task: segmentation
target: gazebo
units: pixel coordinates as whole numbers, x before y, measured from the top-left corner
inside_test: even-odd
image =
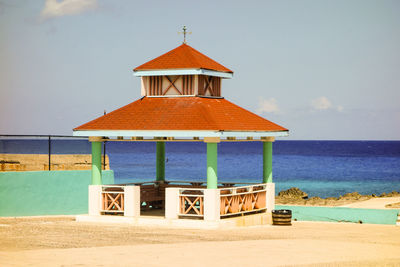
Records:
[[[215,221],[231,216],[270,212],[274,207],[275,188],[272,178],[272,145],[276,137],[289,135],[287,129],[246,110],[222,97],[221,84],[223,79],[231,79],[234,72],[191,47],[185,41],[182,45],[134,69],[133,75],[141,78],[141,98],[125,106],[73,129],[73,136],[88,136],[92,146],[92,184],[89,188],[89,215],[119,215],[139,217],[142,209],[165,208],[165,219],[173,219],[198,217],[204,220]],[[117,185],[103,185],[101,170],[101,148],[104,141],[156,142],[156,177],[148,182]],[[222,183],[218,181],[217,161],[218,155],[218,146],[219,142],[261,142],[263,149],[263,176],[259,184],[248,184],[236,187],[234,183]],[[204,142],[207,148],[206,182],[173,182],[165,179],[165,145],[169,142]]]

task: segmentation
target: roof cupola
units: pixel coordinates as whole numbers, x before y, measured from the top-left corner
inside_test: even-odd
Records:
[[[221,80],[225,78],[233,78],[233,71],[227,68],[210,58],[191,47],[185,43],[172,50],[134,69],[134,75],[141,77],[142,81],[141,86],[141,96],[198,96],[221,97]]]

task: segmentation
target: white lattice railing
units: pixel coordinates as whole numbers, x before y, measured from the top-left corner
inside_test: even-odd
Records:
[[[266,200],[267,184],[256,184],[258,185],[253,185],[238,187],[224,188],[220,189],[220,216],[227,216],[251,212],[261,211],[266,209]]]

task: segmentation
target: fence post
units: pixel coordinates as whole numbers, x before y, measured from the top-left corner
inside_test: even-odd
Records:
[[[102,196],[101,194],[102,190],[102,186],[100,185],[89,185],[89,207],[88,211],[89,215],[95,216],[100,215],[100,211],[102,210]]]
[[[267,183],[266,192],[266,207],[268,212],[271,212],[274,208],[275,210],[275,183]]]
[[[50,172],[51,168],[51,137],[49,134],[48,139],[48,169]]]
[[[179,188],[174,188],[170,187],[165,189],[165,217],[168,219],[178,219],[179,209],[180,205],[179,204]]]
[[[124,186],[124,216],[137,217],[141,216],[140,215],[140,186]]]
[[[204,192],[204,220],[209,221],[219,221],[220,219],[220,190],[218,189],[205,189]]]

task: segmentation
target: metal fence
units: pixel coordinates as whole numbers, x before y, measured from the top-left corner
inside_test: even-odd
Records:
[[[52,165],[54,165],[52,161],[52,155],[57,154],[91,154],[91,145],[87,137],[80,137],[64,135],[16,135],[0,134],[0,154],[3,158],[0,156],[0,163],[6,163],[7,159],[4,157],[8,154],[34,154],[47,155],[47,169],[52,171]],[[103,142],[102,155],[102,168],[106,170],[106,142]]]

